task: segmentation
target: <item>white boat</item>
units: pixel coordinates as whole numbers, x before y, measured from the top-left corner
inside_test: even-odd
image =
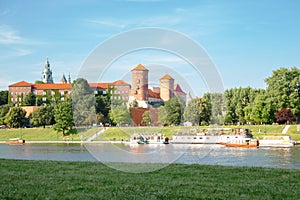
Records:
[[[259,140],[259,146],[262,147],[291,147],[295,145],[297,143],[289,136],[266,136],[261,140]]]
[[[137,144],[168,144],[169,142],[169,138],[166,137],[162,134],[153,133],[151,134],[133,134],[130,138],[130,142],[128,143]]]
[[[177,144],[218,144],[219,142],[219,136],[217,135],[213,135],[201,133],[191,134],[193,133],[180,133],[172,135],[172,141],[171,139],[170,143]]]

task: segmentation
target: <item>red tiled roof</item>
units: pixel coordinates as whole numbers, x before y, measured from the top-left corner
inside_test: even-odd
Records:
[[[130,85],[130,84],[122,80],[118,80],[116,81],[111,83],[111,85]]]
[[[10,85],[8,86],[10,87],[30,87],[33,85],[29,83],[24,81],[23,81]]]
[[[154,108],[131,108],[131,114],[132,122],[134,126],[139,126],[143,125],[141,123],[143,117],[144,112],[149,111],[150,113],[150,117],[152,121],[152,124],[157,125],[158,125],[158,109]]]
[[[46,84],[32,84],[32,86],[36,89],[42,90],[53,89],[72,89],[72,84],[66,83],[57,84],[53,83],[54,84],[50,84],[44,83]]]
[[[136,67],[131,70],[132,71],[147,71],[149,70],[142,65],[143,64],[138,64]]]
[[[166,74],[161,78],[159,79],[162,80],[167,79],[170,80],[174,80],[170,75]]]
[[[151,89],[148,89],[148,91],[149,97],[153,98],[160,99],[160,94],[158,93],[153,92]]]
[[[108,87],[110,83],[89,83],[89,86],[92,88],[99,88],[108,89]]]
[[[187,94],[184,92],[183,91],[179,85],[180,84],[175,84],[174,88],[174,92],[178,94]]]

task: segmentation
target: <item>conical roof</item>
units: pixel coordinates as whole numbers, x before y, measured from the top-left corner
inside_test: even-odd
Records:
[[[147,71],[149,70],[142,65],[143,64],[139,64],[130,71]]]
[[[174,80],[169,74],[165,74],[162,78],[159,79],[162,80],[167,80],[165,79],[170,80]]]

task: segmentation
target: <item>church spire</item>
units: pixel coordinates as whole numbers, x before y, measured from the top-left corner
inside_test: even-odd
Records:
[[[53,83],[52,72],[50,68],[50,64],[47,56],[46,60],[44,70],[42,73],[42,81],[45,83]]]

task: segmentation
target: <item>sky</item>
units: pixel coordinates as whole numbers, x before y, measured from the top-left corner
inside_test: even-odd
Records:
[[[32,83],[41,79],[45,61],[48,56],[51,65],[54,81],[58,83],[63,74],[70,74],[73,80],[79,76],[84,63],[91,53],[100,45],[118,35],[132,30],[152,27],[175,31],[186,36],[197,43],[208,55],[222,79],[224,89],[239,87],[266,88],[264,79],[272,75],[272,71],[284,67],[299,66],[300,58],[300,19],[299,14],[300,2],[291,0],[253,0],[249,1],[219,0],[172,1],[164,0],[114,0],[110,1],[84,0],[34,1],[12,0],[8,1],[0,0],[0,90],[6,90],[9,85],[23,80]],[[112,81],[123,79],[130,82],[130,70],[135,66],[140,63],[149,68],[149,75],[153,85],[158,84],[155,80],[167,73],[175,77],[175,82],[182,84],[185,91],[192,89],[195,95],[201,96],[208,88],[203,77],[195,72],[191,64],[179,56],[159,49],[142,49],[137,51],[129,52],[114,60],[99,78],[100,82]],[[154,70],[160,68],[160,73]],[[137,37],[148,38],[143,35]]]

